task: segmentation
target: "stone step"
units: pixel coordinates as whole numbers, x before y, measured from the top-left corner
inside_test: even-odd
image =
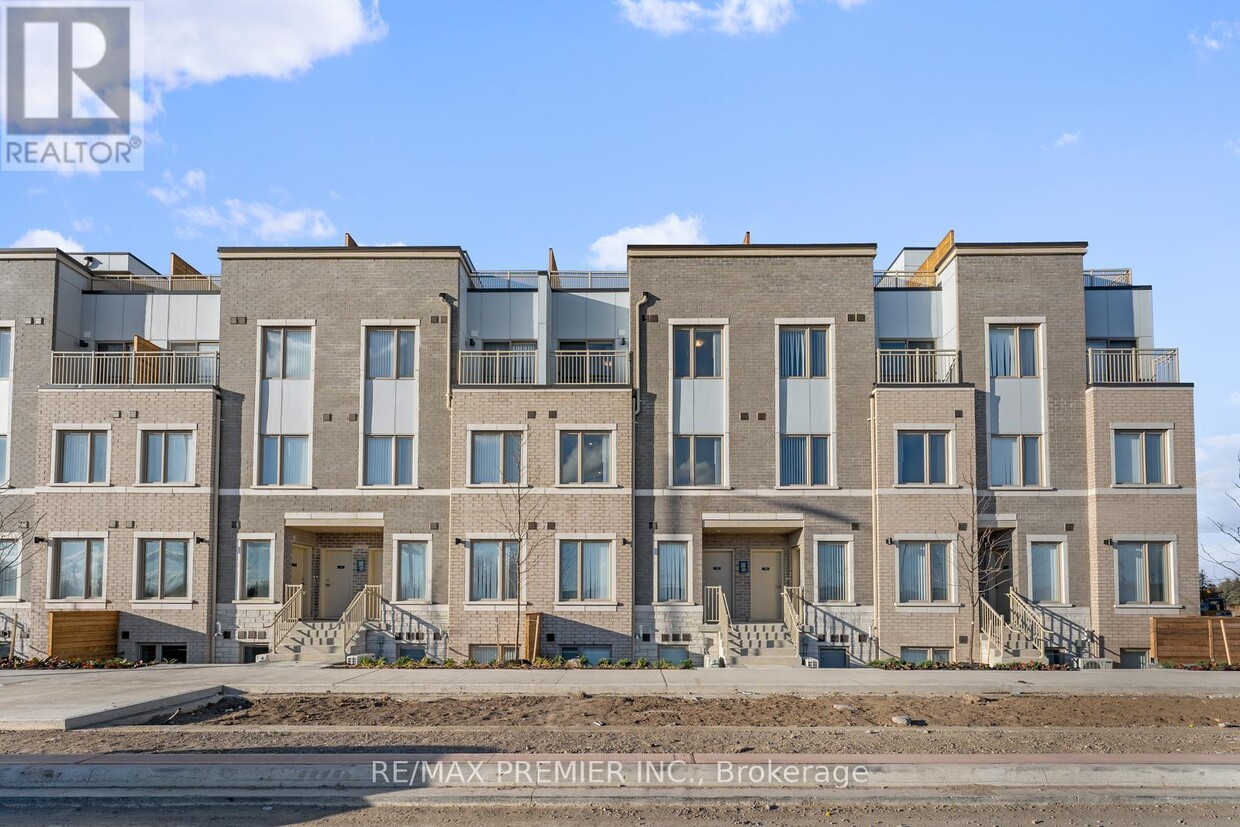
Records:
[[[753,667],[787,666],[804,667],[801,657],[793,653],[779,655],[765,655],[761,656],[739,655],[730,656],[727,661],[729,665],[742,668]]]
[[[299,652],[295,653],[280,651],[268,655],[267,662],[290,662],[313,663],[322,663],[327,664],[344,662],[344,656],[337,653],[307,652]]]

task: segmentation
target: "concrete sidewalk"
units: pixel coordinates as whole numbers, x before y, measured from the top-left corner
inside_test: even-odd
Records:
[[[942,795],[993,796],[998,790],[1053,790],[1060,793],[1191,795],[1212,794],[1222,800],[1240,798],[1240,755],[997,755],[566,754],[241,754],[178,754],[150,755],[0,756],[0,796],[9,801],[58,798],[191,797],[200,798],[361,800],[376,804],[442,800],[520,798],[531,800],[579,796],[588,789],[591,800],[635,796],[668,800],[779,797]]]
[[[100,724],[150,712],[192,704],[222,692],[258,694],[313,693],[435,695],[545,694],[692,694],[705,697],[744,694],[942,694],[1012,692],[1109,695],[1240,695],[1240,673],[1169,670],[1129,670],[1070,672],[822,670],[782,667],[755,669],[640,670],[454,670],[338,669],[309,664],[283,664],[158,666],[132,670],[78,670],[46,671],[0,670],[0,729],[67,729]]]

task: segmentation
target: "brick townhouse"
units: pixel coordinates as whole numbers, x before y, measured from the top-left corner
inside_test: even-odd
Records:
[[[221,275],[203,275],[175,255],[165,276],[130,254],[0,250],[0,631],[0,644],[26,656],[47,653],[53,616],[98,608],[119,612],[118,653],[193,662],[335,661],[352,652],[458,661],[540,656],[849,667],[875,658],[1145,664],[1151,616],[1198,614],[1193,388],[1179,379],[1178,351],[1154,347],[1151,291],[1124,270],[1084,271],[1085,243],[957,243],[950,234],[937,248],[904,248],[888,268],[876,270],[874,244],[630,246],[628,272],[539,271],[478,271],[462,247],[336,247],[220,248]]]

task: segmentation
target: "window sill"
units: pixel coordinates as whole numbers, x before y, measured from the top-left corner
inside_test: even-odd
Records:
[[[55,488],[68,490],[81,489],[100,489],[113,487],[110,482],[50,482],[49,486]]]
[[[596,602],[577,601],[573,602],[557,602],[553,604],[553,611],[558,612],[613,612],[618,611],[619,603],[604,601]]]
[[[662,601],[651,604],[654,609],[691,609],[700,608],[700,605],[686,600],[687,601]]]
[[[466,483],[465,487],[468,489],[487,490],[499,490],[503,491],[517,489],[524,487],[529,487],[524,483]]]
[[[787,490],[791,491],[804,490],[816,491],[831,490],[840,490],[841,486],[837,485],[826,484],[822,485],[776,485],[775,490]]]
[[[185,482],[141,482],[135,483],[135,487],[146,488],[166,488],[170,489],[175,488],[195,488],[199,487],[197,483],[187,481]]]
[[[268,600],[258,599],[244,599],[242,600],[235,600],[231,601],[233,605],[252,609],[269,610],[277,610],[281,608],[282,604]]]
[[[610,490],[622,488],[620,485],[612,483],[557,483],[554,487],[560,489],[565,489],[572,490],[576,489],[595,490]]]
[[[433,601],[429,599],[411,599],[409,600],[403,600],[391,601],[391,605],[395,607],[424,607],[433,605]]]
[[[310,485],[282,485],[270,484],[268,485],[257,484],[249,486],[251,490],[314,490],[316,486]]]
[[[421,486],[414,484],[388,485],[380,484],[369,485],[364,484],[360,484],[356,487],[361,491],[376,490],[420,490]]]
[[[1073,603],[1055,602],[1044,602],[1030,601],[1034,607],[1046,609],[1068,609],[1077,607]]]
[[[147,609],[166,610],[191,610],[198,602],[192,599],[142,599],[131,601],[131,608],[135,610]]]
[[[1180,485],[1163,483],[1153,484],[1129,483],[1113,483],[1111,488],[1118,490],[1173,490],[1183,488]]]
[[[1048,492],[1057,490],[1055,487],[1042,485],[1036,486],[1002,485],[997,486],[992,486],[990,490],[998,494],[1016,493],[1025,492]]]
[[[823,609],[856,608],[862,605],[858,603],[849,601],[829,601],[827,602],[815,602],[811,603],[812,607]]]
[[[1130,604],[1117,604],[1113,605],[1113,609],[1118,612],[1125,612],[1140,613],[1155,612],[1178,613],[1185,609],[1184,605],[1168,604],[1164,603],[1158,604]]]
[[[466,602],[464,605],[464,611],[472,611],[515,612],[523,608],[519,606],[516,601],[496,601],[492,602],[480,601]],[[526,604],[524,608],[529,611],[529,604]]]
[[[718,491],[732,490],[731,484],[715,485],[680,485],[670,484],[668,489],[679,491],[691,490]]]
[[[945,483],[896,483],[895,488],[909,490],[961,490],[963,486],[955,484]]]
[[[5,609],[26,609],[34,607],[30,601],[11,597],[0,598],[0,608]]]
[[[91,598],[50,598],[46,601],[46,605],[53,608],[72,609],[95,609],[107,607],[109,601],[105,598],[101,599]]]
[[[921,613],[948,613],[952,614],[957,613],[963,608],[963,604],[949,603],[897,603],[894,608],[898,612]]]

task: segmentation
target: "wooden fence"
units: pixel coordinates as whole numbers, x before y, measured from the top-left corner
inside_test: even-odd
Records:
[[[116,657],[118,652],[119,611],[90,610],[86,611],[49,611],[49,654],[54,657],[69,659],[102,659]]]
[[[1173,664],[1209,661],[1231,664],[1240,664],[1240,618],[1210,617],[1175,618],[1171,617],[1150,617],[1150,658],[1160,662]]]

